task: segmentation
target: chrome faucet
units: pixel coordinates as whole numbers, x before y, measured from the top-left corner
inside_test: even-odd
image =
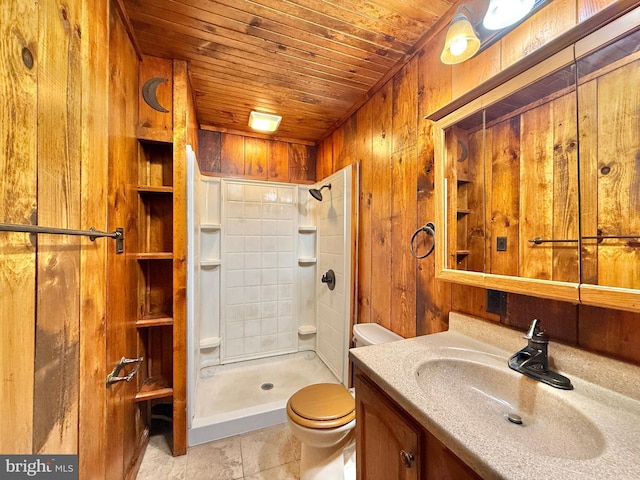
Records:
[[[531,324],[527,333],[524,338],[528,340],[528,345],[524,348],[516,353],[509,359],[508,364],[510,368],[529,377],[557,388],[568,390],[573,389],[573,386],[568,378],[548,369],[548,338],[546,334],[539,329],[540,320],[534,319]]]

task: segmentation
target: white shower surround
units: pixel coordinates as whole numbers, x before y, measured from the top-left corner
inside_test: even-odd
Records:
[[[350,343],[351,213],[353,167],[349,166],[315,185],[298,185],[201,176],[193,156],[189,189],[192,200],[189,206],[189,331],[189,419],[190,439],[218,438],[212,429],[202,429],[207,419],[194,419],[197,382],[215,373],[224,364],[262,358],[313,349],[340,382],[348,383],[347,351]],[[237,419],[238,431],[225,422],[225,435],[240,433],[250,424],[257,428],[284,421],[285,400],[274,410],[274,404],[261,418]],[[333,269],[337,280],[335,290],[331,291],[319,279],[328,269]],[[323,189],[323,202],[315,201],[307,191],[332,183],[331,190]],[[299,327],[315,327],[317,334],[298,334]]]

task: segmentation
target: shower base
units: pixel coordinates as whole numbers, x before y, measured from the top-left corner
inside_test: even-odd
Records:
[[[286,422],[286,404],[290,396],[302,387],[315,383],[340,383],[314,352],[309,351],[207,368],[212,375],[205,378],[198,378],[196,389],[194,415],[188,435],[188,445],[195,445],[251,431]]]

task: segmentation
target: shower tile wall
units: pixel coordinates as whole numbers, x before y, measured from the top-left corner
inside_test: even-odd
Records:
[[[222,272],[224,278],[222,288],[223,332],[223,362],[236,361],[297,351],[296,327],[294,323],[294,278],[295,274],[297,214],[295,186],[281,186],[229,181],[223,182],[223,253]]]

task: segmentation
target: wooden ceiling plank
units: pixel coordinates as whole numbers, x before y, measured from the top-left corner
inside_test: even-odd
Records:
[[[315,103],[315,98],[326,98],[334,100],[340,100],[347,96],[355,96],[366,93],[365,88],[354,88],[350,86],[338,85],[329,85],[325,82],[312,81],[308,82],[304,81],[295,83],[280,76],[268,75],[263,75],[259,72],[246,72],[236,69],[236,71],[225,71],[221,69],[211,70],[208,66],[194,65],[192,73],[202,83],[207,82],[225,84],[232,84],[251,85],[261,90],[277,88],[307,99],[306,103]]]
[[[404,16],[420,19],[425,23],[429,23],[427,19],[431,18],[433,23],[441,17],[448,14],[455,1],[451,0],[431,0],[427,1],[401,0],[365,0],[365,2],[384,6],[399,13]]]
[[[290,56],[314,64],[325,65],[334,69],[343,71],[356,70],[363,76],[371,78],[378,77],[394,64],[393,60],[382,57],[369,55],[362,51],[360,57],[350,56],[326,49],[319,49],[299,41],[293,37],[286,37],[278,34],[275,42],[272,35],[267,34],[260,37],[247,35],[237,29],[229,28],[220,24],[214,26],[199,19],[187,16],[180,13],[170,12],[154,6],[150,6],[143,10],[136,8],[130,10],[131,19],[154,28],[159,28],[163,31],[170,30],[214,43],[219,43],[248,52],[262,51],[269,55],[277,54]],[[375,72],[367,75],[368,71]]]
[[[321,80],[335,84],[349,85],[356,88],[367,89],[372,82],[367,82],[346,76],[322,72],[301,64],[295,65],[290,62],[273,59],[269,63],[256,56],[238,56],[228,49],[218,46],[213,46],[209,48],[204,48],[185,36],[177,36],[169,32],[164,32],[164,35],[149,33],[139,35],[141,44],[145,52],[153,55],[151,51],[157,52],[161,51],[172,58],[210,58],[228,62],[248,71],[267,71],[277,74],[287,74],[295,77]],[[174,41],[158,46],[157,40],[167,38]],[[137,29],[142,28],[138,22],[133,22]]]
[[[277,21],[287,24],[290,28],[301,29],[307,29],[325,38],[341,42],[348,42],[357,39],[362,43],[366,43],[401,52],[411,45],[400,42],[392,37],[379,33],[362,29],[341,19],[332,17],[320,11],[315,11],[299,5],[300,1],[294,2],[283,0],[245,0],[242,4],[242,10],[257,16],[256,20],[263,18],[274,18],[274,13]],[[216,0],[217,3],[239,8],[237,0]]]
[[[286,12],[299,18],[318,18],[320,24],[330,26],[337,30],[365,39],[376,41],[380,36],[384,37],[383,45],[389,45],[395,42],[400,42],[404,45],[411,45],[412,39],[422,31],[420,21],[386,10],[382,16],[382,9],[369,9],[371,15],[367,15],[365,10],[352,9],[340,2],[334,2],[322,0],[297,0],[293,2],[282,2]],[[251,0],[257,3],[265,2],[268,0]],[[373,11],[377,10],[377,16]]]
[[[162,26],[162,38],[169,40],[177,38],[188,39],[191,44],[200,49],[211,48],[217,51],[225,52],[261,63],[286,62],[294,67],[298,65],[302,68],[310,68],[330,74],[341,75],[346,71],[350,72],[354,78],[362,78],[363,82],[369,83],[381,77],[385,73],[383,68],[372,69],[367,65],[345,64],[322,58],[305,55],[296,50],[275,48],[270,50],[271,44],[263,41],[243,41],[212,35],[202,31],[183,26],[167,21],[143,15],[135,14],[133,22],[141,37],[157,34],[157,25]],[[151,25],[150,20],[156,23]]]
[[[164,1],[159,4],[148,4],[137,6],[131,2],[130,10],[149,13],[166,11],[169,20],[179,15],[191,18],[196,22],[200,24],[202,29],[215,34],[218,28],[228,29],[242,36],[248,35],[308,51],[317,55],[333,57],[340,61],[341,56],[352,58],[363,59],[378,63],[395,62],[401,57],[403,52],[389,51],[383,56],[375,53],[382,46],[367,44],[353,46],[339,43],[303,30],[297,29],[266,19],[256,20],[255,16],[219,4],[214,11],[203,10],[198,0],[184,0],[180,3],[173,1]]]
[[[201,10],[200,17],[206,20],[211,15],[222,16],[242,22],[245,26],[245,34],[252,35],[261,30],[273,31],[287,36],[295,32],[296,37],[311,44],[326,45],[332,50],[339,51],[359,50],[374,55],[380,55],[392,58],[402,54],[406,50],[406,46],[400,45],[396,48],[391,48],[384,43],[378,43],[362,39],[356,36],[348,35],[338,31],[329,31],[324,25],[314,23],[308,19],[300,19],[286,15],[268,6],[257,5],[245,1],[241,2],[237,0],[213,0],[205,4],[200,0],[125,0],[126,4],[138,3],[143,7],[149,4],[158,5],[168,9],[176,5],[188,5]]]

